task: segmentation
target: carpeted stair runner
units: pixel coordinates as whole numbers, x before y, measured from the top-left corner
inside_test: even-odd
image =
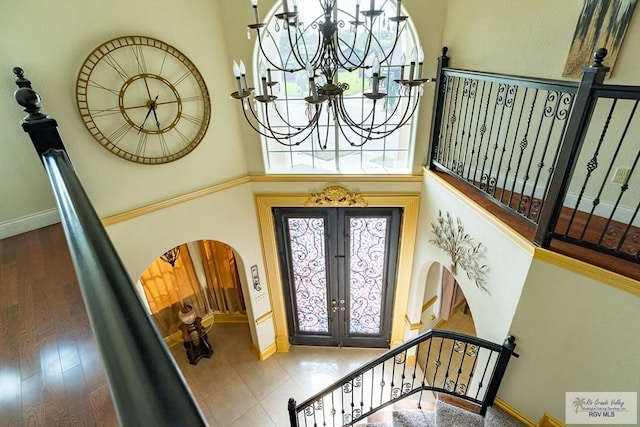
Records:
[[[484,427],[484,418],[481,416],[439,400],[436,402],[435,419],[435,423],[436,427],[450,427],[454,426],[459,427]]]
[[[418,410],[401,410],[393,412],[393,423],[385,422],[368,423],[365,427],[524,427],[524,425],[500,409],[492,407],[488,408],[485,418],[481,416],[447,403],[438,400],[435,405],[435,412]]]
[[[485,427],[525,427],[525,425],[518,421],[508,414],[502,410],[496,407],[488,407],[485,417]]]

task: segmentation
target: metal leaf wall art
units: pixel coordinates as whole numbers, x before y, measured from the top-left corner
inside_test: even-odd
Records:
[[[485,286],[486,280],[487,265],[481,265],[479,261],[483,254],[484,248],[480,242],[476,244],[474,239],[467,233],[465,233],[464,228],[459,217],[456,218],[456,225],[450,214],[446,211],[446,218],[440,210],[437,223],[430,223],[436,238],[429,240],[439,248],[443,250],[451,256],[452,264],[450,270],[455,276],[458,266],[465,270],[468,278],[474,281],[477,287],[488,293],[488,291]]]

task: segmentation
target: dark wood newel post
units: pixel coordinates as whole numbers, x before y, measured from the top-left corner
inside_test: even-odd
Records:
[[[293,427],[298,427],[296,408],[296,403],[295,399],[291,398],[288,401],[288,405],[287,407],[289,415],[290,422],[290,426]]]
[[[593,86],[602,84],[609,67],[605,67],[602,63],[608,52],[605,48],[600,48],[594,54],[594,63],[588,67],[583,68],[583,74],[575,96],[565,133],[562,140],[557,161],[550,181],[548,193],[545,198],[544,204],[540,212],[534,243],[542,247],[548,247],[551,240],[550,232],[555,228],[563,203],[588,127],[592,115],[595,107],[595,100],[591,95]]]
[[[28,133],[49,177],[87,313],[103,362],[111,395],[120,426],[205,426],[205,421],[178,368],[140,300],[129,276],[80,182],[66,153],[54,119],[40,112],[40,96],[33,90],[22,69],[15,67],[18,89],[13,96],[28,114],[22,121],[22,128]]]
[[[515,337],[510,335],[505,339],[500,352],[491,378],[491,382],[488,386],[487,391],[482,403],[480,411],[480,415],[484,416],[488,407],[493,405],[496,396],[509,362],[512,356],[519,357],[519,355],[514,352],[516,346],[515,341],[516,341]]]
[[[447,56],[448,48],[446,46],[442,48],[442,54],[438,59],[437,78],[435,86],[434,100],[431,123],[428,150],[426,156],[425,163],[431,170],[435,170],[435,166],[433,162],[436,156],[436,152],[440,137],[440,127],[442,120],[444,100],[445,98],[446,83],[445,78],[443,75],[443,69],[449,66],[449,57]]]

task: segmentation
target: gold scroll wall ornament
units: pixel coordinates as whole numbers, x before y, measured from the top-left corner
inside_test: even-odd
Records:
[[[339,186],[331,186],[319,193],[311,193],[305,204],[306,207],[366,207],[368,204],[360,194],[353,192],[349,192],[346,188]]]

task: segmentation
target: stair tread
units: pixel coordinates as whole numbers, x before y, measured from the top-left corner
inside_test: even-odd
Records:
[[[436,408],[435,415],[436,421],[435,425],[438,427],[448,427],[452,426],[461,427],[484,427],[484,418],[481,416],[459,407],[445,402],[439,399],[436,403]]]

